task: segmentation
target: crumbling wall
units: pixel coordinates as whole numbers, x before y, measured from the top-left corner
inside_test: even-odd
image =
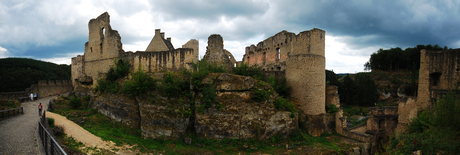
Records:
[[[83,84],[89,84],[89,87],[94,87],[97,83],[98,79],[103,78],[103,74],[108,72],[108,71],[114,64],[117,59],[122,59],[132,64],[131,69],[136,70],[141,69],[148,72],[171,70],[180,70],[186,68],[191,68],[192,64],[193,63],[198,61],[198,47],[199,45],[197,40],[191,40],[184,45],[184,48],[174,49],[170,38],[164,39],[164,33],[159,29],[155,30],[155,35],[146,50],[147,51],[127,52],[123,52],[122,47],[121,38],[117,31],[111,29],[109,16],[107,12],[105,12],[95,19],[91,19],[88,25],[89,31],[89,40],[85,45],[85,52],[83,56],[79,56],[72,58],[72,79],[73,86],[77,88]]]
[[[181,48],[169,51],[153,52],[148,52],[138,51],[134,53],[133,60],[133,67],[135,71],[141,69],[147,72],[151,72],[167,70],[179,70],[187,67],[185,66],[190,66],[190,63],[198,61],[196,55],[193,49],[187,48]]]
[[[253,45],[246,47],[245,54],[242,61],[250,66],[255,66],[262,67],[263,70],[268,71],[284,71],[285,69],[282,64],[287,60],[288,56],[292,49],[291,43],[296,36],[296,34],[285,31],[281,31],[275,35],[266,39],[263,41],[257,44],[257,46]]]
[[[229,57],[233,58],[232,54],[231,56],[227,55],[231,52],[226,53],[224,50],[223,38],[219,35],[218,34],[214,34],[209,37],[208,38],[208,44],[205,56],[204,55],[203,60],[208,61],[206,62],[213,63],[219,65],[221,65],[225,67],[227,71],[232,71],[234,67],[234,62],[233,64]]]
[[[438,95],[446,93],[448,90],[452,89],[456,86],[458,87],[460,79],[460,49],[456,49],[443,51],[428,51],[422,48],[421,53],[419,76],[419,82],[417,102],[422,106],[419,108],[424,108],[432,105],[432,101],[436,99]]]
[[[95,19],[91,19],[88,24],[89,32],[89,41],[85,45],[84,62],[85,74],[93,79],[93,84],[96,84],[100,73],[107,73],[109,69],[114,63],[114,59],[120,58],[121,54],[119,54],[124,52],[122,48],[121,38],[119,34],[116,30],[112,30],[110,23],[110,18],[109,13],[105,12]]]
[[[84,56],[80,55],[76,56],[78,57],[73,57],[71,60],[71,80],[72,84],[74,87],[78,85],[77,82],[78,82],[78,78],[83,76],[85,75],[84,66]]]
[[[190,39],[192,40],[189,40],[186,44],[182,45],[182,48],[188,48],[193,49],[194,53],[193,60],[192,60],[193,62],[191,63],[196,63],[198,62],[199,54],[199,41],[195,39]]]

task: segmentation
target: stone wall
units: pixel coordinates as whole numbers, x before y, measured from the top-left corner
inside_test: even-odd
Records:
[[[292,41],[292,49],[289,55],[288,61],[286,63],[286,73],[287,85],[291,86],[291,97],[301,103],[300,108],[305,114],[317,115],[325,112],[325,98],[326,100],[325,91],[326,87],[325,74],[325,59],[324,55],[325,43],[325,31],[318,29],[313,29],[313,30],[301,32]]]
[[[196,55],[192,48],[180,48],[169,51],[153,52],[148,52],[138,51],[133,54],[132,64],[135,71],[141,69],[147,72],[155,72],[169,70],[171,71],[178,70],[185,68],[190,68],[193,62],[197,61],[196,57],[193,57]]]
[[[227,71],[232,71],[235,65],[236,61],[231,53],[224,49],[223,39],[220,35],[216,34],[214,34],[208,37],[208,44],[207,48],[206,53],[202,59],[206,61],[214,64],[221,65],[225,67]]]
[[[330,85],[326,87],[326,105],[327,107],[331,105],[332,104],[336,106],[338,109],[340,106],[340,100],[338,92],[338,87],[333,85]]]
[[[75,88],[83,84],[90,85],[87,87],[93,87],[97,84],[97,80],[104,77],[104,75],[114,65],[117,60],[122,59],[131,63],[131,70],[136,70],[141,69],[148,72],[171,70],[180,70],[186,68],[191,68],[192,64],[198,62],[198,47],[199,45],[197,40],[191,40],[184,45],[185,48],[174,49],[170,38],[164,39],[164,34],[158,29],[155,30],[155,35],[146,50],[147,51],[125,52],[122,48],[121,38],[116,30],[112,30],[110,24],[110,17],[107,12],[105,12],[95,19],[91,19],[88,25],[89,31],[89,39],[85,46],[85,52],[83,56],[79,56],[72,58],[72,83]]]
[[[18,92],[4,92],[0,93],[0,99],[13,100],[19,100],[20,97],[29,97],[32,92],[34,94],[37,93],[38,97],[45,97],[49,96],[56,95],[60,92],[63,93],[72,91],[73,89],[71,81],[65,80],[52,80],[48,81],[42,80],[37,82],[39,83],[38,84],[34,84],[32,85],[24,91]]]
[[[252,45],[247,47],[242,61],[250,66],[260,67],[265,71],[285,71],[287,83],[291,87],[291,98],[299,103],[303,113],[310,115],[318,115],[325,112],[325,103],[326,98],[325,91],[326,87],[325,74],[325,31],[316,28],[309,31],[300,32],[298,35],[285,31],[280,32],[273,36],[268,38],[256,45],[258,46]]]
[[[432,101],[435,100],[438,95],[447,92],[447,90],[454,89],[455,86],[459,87],[460,75],[460,49],[456,49],[443,51],[428,51],[422,48],[421,53],[419,76],[419,82],[417,102],[422,106],[419,108],[424,108],[432,105]]]

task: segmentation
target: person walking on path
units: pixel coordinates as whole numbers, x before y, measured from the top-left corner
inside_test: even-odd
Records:
[[[37,92],[36,94],[35,92],[34,99],[35,100],[37,100],[38,96]]]
[[[39,116],[41,116],[42,111],[43,107],[41,103],[38,105],[39,112]]]
[[[32,92],[30,95],[31,100],[34,101],[34,97],[33,99],[34,96]]]

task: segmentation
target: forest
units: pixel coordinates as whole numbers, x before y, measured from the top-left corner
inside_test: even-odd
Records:
[[[450,49],[446,46],[442,47],[438,45],[434,45],[428,44],[430,45],[418,45],[415,47],[410,47],[403,50],[399,47],[387,49],[380,49],[376,52],[372,54],[368,62],[364,63],[364,70],[368,71],[373,70],[391,71],[400,70],[418,70],[420,67],[420,50],[422,49],[438,51],[441,50],[446,50]]]
[[[12,92],[23,91],[28,88],[33,84],[37,84],[39,80],[71,80],[71,66],[66,64],[59,65],[49,62],[37,60],[26,58],[5,58],[0,60],[0,92]]]

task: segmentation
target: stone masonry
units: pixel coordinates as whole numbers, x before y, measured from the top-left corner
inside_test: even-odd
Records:
[[[297,35],[286,31],[279,32],[276,35],[266,39],[255,46],[253,45],[246,47],[246,52],[243,59],[243,63],[253,66],[261,67],[264,71],[285,71],[286,73],[287,84],[292,87],[291,90],[291,96],[296,102],[300,103],[300,108],[304,114],[314,115],[318,115],[325,112],[325,102],[326,98],[325,93],[326,89],[325,84],[325,31],[316,28],[309,31],[302,32]]]
[[[130,62],[133,71],[135,71],[140,69],[149,72],[171,70],[180,70],[186,68],[190,68],[191,64],[198,61],[198,41],[193,39],[186,43],[182,48],[174,49],[170,38],[164,39],[164,33],[159,29],[155,29],[155,35],[146,49],[146,51],[129,52],[125,52],[122,48],[121,38],[117,31],[112,29],[110,25],[110,15],[106,12],[95,19],[91,19],[88,24],[89,32],[89,40],[85,45],[85,52],[83,56],[80,55],[76,57],[72,58],[72,83],[74,87],[85,85],[93,87],[97,84],[97,80],[103,78],[105,73],[107,73],[116,60],[123,59]]]
[[[203,58],[205,61],[219,65],[221,65],[225,67],[227,71],[232,71],[234,67],[235,62],[236,62],[232,54],[228,51],[224,49],[223,39],[220,35],[216,34],[214,34],[209,37],[208,38],[208,44],[206,53],[204,57]]]

